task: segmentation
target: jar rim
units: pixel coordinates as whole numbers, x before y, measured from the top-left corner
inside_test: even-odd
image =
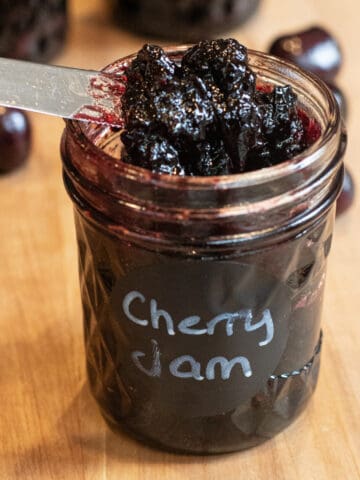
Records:
[[[274,56],[256,50],[248,49],[249,63],[252,68],[254,62],[266,61],[271,60],[280,73],[284,73],[284,79],[291,71],[291,78],[301,78],[312,84],[322,95],[328,107],[328,115],[325,127],[321,129],[321,135],[313,144],[302,152],[285,161],[275,165],[247,172],[215,176],[180,176],[153,172],[147,169],[126,163],[110,155],[92,141],[85,131],[85,123],[74,120],[65,120],[66,124],[78,137],[85,149],[89,150],[107,164],[107,168],[112,168],[117,175],[121,174],[127,178],[140,183],[150,183],[155,187],[170,189],[193,189],[200,190],[209,188],[222,189],[247,187],[259,185],[269,182],[275,181],[303,170],[316,163],[333,140],[335,146],[337,142],[333,133],[340,130],[341,119],[338,105],[328,86],[317,76],[291,63]],[[102,71],[119,74],[119,68],[124,69],[137,54],[130,54],[106,66]],[[174,56],[183,54],[191,45],[184,45],[176,47],[163,47],[166,53]]]

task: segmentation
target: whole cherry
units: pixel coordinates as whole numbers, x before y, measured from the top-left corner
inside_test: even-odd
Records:
[[[0,173],[7,173],[17,168],[25,162],[29,155],[31,147],[31,128],[28,116],[22,111],[15,109],[0,107]]]
[[[314,26],[308,29],[279,37],[270,45],[269,53],[295,63],[299,66],[312,72],[318,75],[325,81],[332,82],[339,70],[342,63],[342,54],[338,43],[334,37],[326,30],[318,26]]]
[[[333,83],[327,83],[328,86],[332,92],[339,106],[341,115],[344,121],[345,120],[346,120],[348,112],[348,107],[346,97],[345,97],[343,92],[342,91],[338,86]]]
[[[354,200],[355,192],[354,184],[352,176],[347,168],[345,168],[342,190],[337,200],[336,209],[336,216],[340,215],[347,211],[352,204]]]

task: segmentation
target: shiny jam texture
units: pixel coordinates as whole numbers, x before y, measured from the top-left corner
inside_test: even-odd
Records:
[[[125,124],[125,129],[121,137],[124,145],[123,158],[125,162],[149,169],[154,172],[176,175],[202,176],[223,175],[246,172],[274,165],[287,160],[306,149],[320,137],[320,127],[298,108],[296,95],[290,86],[259,85],[255,73],[249,68],[246,48],[233,39],[204,41],[186,51],[180,64],[173,62],[159,46],[145,45],[138,53],[126,72],[127,78],[126,89],[122,101]]]

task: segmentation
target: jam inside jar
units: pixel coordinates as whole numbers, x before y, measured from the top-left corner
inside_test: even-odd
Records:
[[[291,85],[298,96],[300,108],[320,125],[322,134],[313,146],[289,161],[253,172],[217,177],[180,177],[156,174],[120,161],[120,132],[107,127],[67,121],[61,145],[65,186],[74,204],[84,322],[87,370],[91,390],[106,421],[113,429],[125,429],[144,442],[168,450],[192,453],[220,453],[252,447],[272,437],[292,422],[304,408],[315,389],[318,376],[322,335],[320,321],[327,257],[330,250],[336,199],[342,184],[343,171],[342,158],[346,142],[336,102],[322,82],[295,66],[258,52],[249,51],[249,63],[262,82],[277,85]],[[107,67],[108,72],[120,73],[132,58],[128,57]],[[175,58],[184,52],[180,47],[170,52]]]

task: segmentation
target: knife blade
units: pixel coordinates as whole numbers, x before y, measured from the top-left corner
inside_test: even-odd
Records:
[[[121,111],[121,96],[125,89],[124,75],[109,74],[104,72],[40,64],[24,61],[4,58],[0,58],[0,105],[71,119],[108,124],[119,127],[123,126]]]

